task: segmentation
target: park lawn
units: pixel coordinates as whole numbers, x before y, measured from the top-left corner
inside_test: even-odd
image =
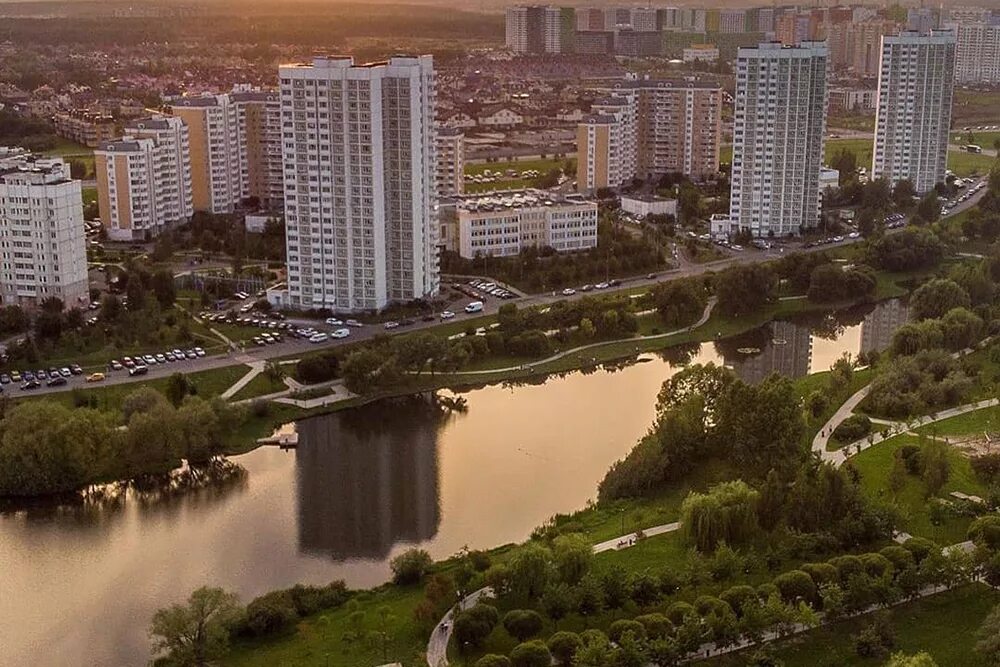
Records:
[[[951,133],[950,138],[950,142],[957,145],[964,145],[971,144],[978,145],[985,149],[992,149],[994,146],[994,142],[1000,139],[1000,131],[977,131],[971,129],[972,139],[971,143],[969,140],[969,132],[960,131]]]
[[[378,610],[384,607],[389,611],[388,630],[389,638],[383,655],[381,642],[346,642],[345,637],[350,626],[348,619],[352,612],[347,604],[335,610],[321,612],[300,621],[295,631],[282,638],[237,642],[229,655],[220,661],[221,665],[232,667],[269,667],[273,665],[282,665],[302,667],[370,667],[399,661],[406,667],[426,665],[423,655],[426,645],[425,637],[416,624],[413,611],[423,595],[421,587],[400,587],[388,585],[377,589],[359,593],[355,598],[364,617],[363,626],[370,632],[378,631],[380,621]]]
[[[86,167],[86,179],[94,178],[95,168],[93,149],[64,138],[59,137],[54,147],[43,152],[43,155],[63,157],[68,162],[72,160],[77,160],[83,163]]]
[[[1000,406],[994,406],[970,412],[917,428],[915,432],[940,437],[959,437],[975,435],[980,435],[987,431],[995,432],[1000,421]]]
[[[973,584],[894,607],[888,611],[896,634],[895,650],[911,654],[921,651],[929,652],[939,667],[986,667],[989,663],[974,652],[975,632],[995,604],[1000,603],[1000,593],[982,584]],[[776,657],[787,667],[841,667],[849,665],[879,667],[885,664],[887,658],[859,658],[854,650],[854,637],[872,621],[869,614],[821,628],[771,644]],[[751,650],[693,663],[705,667],[743,667]]]
[[[989,172],[997,159],[988,155],[969,153],[963,151],[951,150],[948,153],[947,166],[959,177],[963,178],[975,174],[984,174]]]
[[[690,547],[679,530],[675,532],[652,536],[641,540],[633,546],[619,550],[606,551],[594,557],[594,571],[600,573],[614,567],[621,567],[630,572],[647,572],[655,574],[668,567],[680,572],[685,567]],[[727,586],[733,582],[727,582]]]
[[[731,164],[732,160],[733,152],[733,148],[732,144],[725,144],[720,146],[720,164]]]
[[[865,132],[873,132],[875,127],[875,116],[873,112],[872,114],[856,114],[830,115],[827,120],[827,126],[828,130],[844,129]]]
[[[81,189],[82,201],[85,207],[86,206],[92,203],[97,202],[98,198],[97,187],[83,187]]]
[[[959,129],[966,126],[991,125],[1000,123],[1000,115],[997,110],[1000,106],[1000,92],[975,90],[966,90],[955,88],[952,112],[952,124]]]
[[[246,385],[232,396],[230,400],[237,401],[258,397],[287,390],[289,388],[280,380],[276,381],[266,373],[261,373],[256,376]]]
[[[872,161],[873,147],[873,139],[832,139],[825,142],[825,156],[824,163],[830,164],[831,159],[841,151],[846,151],[854,153],[857,166],[870,169]]]
[[[948,516],[942,524],[936,526],[931,523],[925,484],[918,477],[907,475],[905,484],[894,500],[901,513],[900,529],[913,535],[931,539],[942,545],[954,544],[965,540],[970,518]],[[871,497],[884,501],[892,501],[889,478],[893,465],[895,451],[908,444],[919,444],[919,437],[905,434],[890,439],[876,445],[851,458],[850,462],[861,475],[861,485],[864,492]],[[976,479],[968,458],[952,448],[948,453],[952,471],[939,496],[946,499],[951,491],[960,491],[968,494],[984,496],[988,493],[986,487]]]

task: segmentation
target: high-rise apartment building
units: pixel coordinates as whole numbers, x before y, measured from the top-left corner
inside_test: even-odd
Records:
[[[1000,83],[1000,25],[992,25],[982,22],[950,24],[956,35],[955,78],[958,83]]]
[[[847,46],[849,57],[848,66],[856,76],[875,78],[878,74],[882,40],[883,36],[897,33],[899,26],[895,22],[881,19],[872,19],[853,24],[849,28],[847,38]]]
[[[718,173],[722,96],[722,90],[717,84],[686,80],[650,79],[617,82],[604,89],[610,97],[594,103],[591,115],[578,126],[578,190],[592,191],[602,187],[617,187],[637,177],[651,179],[667,173],[679,172],[697,179],[708,178]]]
[[[403,302],[436,294],[439,288],[435,202],[435,77],[432,57],[393,57],[389,61],[356,66],[350,57],[316,57],[311,64],[280,66],[279,71],[281,100],[288,283],[288,300],[294,308],[328,308],[345,312],[381,309],[393,302]]]
[[[188,130],[183,121],[176,117],[157,116],[131,122],[126,127],[126,136],[121,139],[104,143],[95,152],[95,166],[98,194],[98,204],[102,222],[110,239],[123,241],[148,240],[157,236],[165,229],[187,221],[193,213],[192,184]]]
[[[170,108],[171,115],[181,118],[187,126],[189,134],[193,205],[195,210],[216,213],[230,213],[243,197],[243,169],[244,153],[239,130],[238,110],[227,94],[179,98],[172,102]]]
[[[949,31],[920,34],[914,31],[906,31],[897,36],[885,36],[882,42],[876,113],[876,130],[872,169],[873,178],[885,178],[892,184],[909,179],[919,193],[928,192],[945,177],[955,68],[955,34]]]
[[[281,111],[280,96],[276,91],[244,90],[237,89],[229,96],[236,111],[238,138],[243,158],[241,162],[241,196],[245,198],[255,198],[263,207],[274,210],[281,210],[283,198],[281,132]]]
[[[80,182],[71,178],[69,165],[61,158],[37,158],[23,150],[0,147],[0,296],[4,305],[19,305],[31,308],[38,307],[46,298],[55,297],[61,299],[65,307],[85,307],[89,302],[85,235]]]
[[[459,128],[452,128],[438,127],[436,138],[436,190],[438,198],[451,197],[462,194],[464,190],[465,148],[464,134]]]
[[[562,49],[561,44],[563,13],[559,7],[549,6],[513,6],[506,9],[506,46],[514,52],[535,54],[550,53],[560,53]]]
[[[820,212],[819,170],[822,164],[827,101],[827,51],[825,43],[807,42],[792,47],[769,43],[739,50],[736,65],[736,89],[730,211],[731,232],[746,230],[756,237],[794,235],[817,224]]]

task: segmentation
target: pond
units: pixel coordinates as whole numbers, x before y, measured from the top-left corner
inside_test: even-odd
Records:
[[[0,665],[139,665],[148,659],[147,623],[155,609],[181,600],[200,585],[217,585],[239,593],[244,601],[274,588],[344,579],[351,587],[375,586],[388,578],[390,558],[415,544],[441,559],[465,547],[486,548],[523,540],[551,515],[581,509],[591,497],[609,465],[626,453],[650,425],[660,384],[685,363],[724,362],[749,382],[775,371],[796,377],[828,368],[842,354],[883,348],[906,317],[904,304],[890,303],[795,322],[774,322],[737,339],[672,349],[611,368],[569,373],[529,384],[495,385],[465,391],[467,412],[446,412],[427,396],[385,402],[302,421],[296,452],[266,446],[234,459],[246,474],[185,493],[128,492],[73,504],[8,508],[0,517]]]

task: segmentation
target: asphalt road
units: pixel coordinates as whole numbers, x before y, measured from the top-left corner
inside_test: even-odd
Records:
[[[426,322],[418,320],[412,325],[387,331],[381,325],[371,324],[351,330],[350,338],[334,339],[322,344],[313,344],[303,340],[287,338],[282,342],[265,346],[248,348],[244,351],[205,357],[152,366],[146,376],[131,377],[124,371],[107,372],[107,380],[97,383],[85,383],[85,376],[73,376],[65,386],[49,387],[43,386],[30,392],[22,391],[13,384],[3,385],[4,392],[13,396],[51,394],[84,387],[88,388],[129,383],[138,383],[161,377],[166,377],[176,372],[192,373],[277,358],[369,340],[378,335],[396,335],[433,328],[440,325],[441,321]],[[862,239],[846,239],[840,243],[804,248],[800,242],[793,242],[765,251],[749,248],[721,260],[704,264],[686,264],[677,269],[657,273],[654,278],[623,279],[618,288],[563,296],[561,292],[534,295],[508,300],[492,298],[484,299],[484,311],[470,316],[456,310],[456,318],[450,322],[496,314],[503,303],[514,303],[521,307],[545,305],[564,300],[575,300],[597,294],[611,294],[620,290],[652,286],[661,282],[700,275],[721,270],[733,265],[758,263],[775,259],[788,252],[816,252],[861,241]],[[973,197],[952,209],[949,218],[976,204],[986,191],[985,187]],[[247,326],[247,334],[250,338],[261,330]],[[313,326],[323,329],[332,328],[311,321]],[[167,350],[148,350],[153,354]]]

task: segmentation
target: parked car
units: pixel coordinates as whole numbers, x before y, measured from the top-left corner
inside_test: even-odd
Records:
[[[129,369],[129,375],[134,377],[147,374],[149,370],[148,366],[144,365],[137,365]]]
[[[399,327],[399,323],[395,321],[388,321],[384,323],[384,329],[389,330]]]
[[[341,328],[334,331],[330,334],[331,338],[340,339],[350,336],[350,329],[345,328]]]
[[[455,313],[451,311],[445,310],[447,311],[443,311],[440,315],[440,319],[442,320],[446,320],[451,319],[455,317]]]
[[[576,292],[574,289],[570,288],[566,288],[562,290],[563,297],[564,296],[571,296],[575,294]]]
[[[106,378],[105,374],[100,372],[96,372],[86,377],[86,382],[100,382],[105,380]]]
[[[344,323],[348,326],[353,327],[362,327],[363,325],[361,322],[354,319],[349,319]]]
[[[326,324],[333,326],[343,326],[343,321],[333,317],[325,319]]]
[[[66,378],[61,376],[62,375],[58,375],[48,380],[46,384],[49,387],[53,387],[66,385],[68,381]]]
[[[39,381],[32,379],[24,382],[20,385],[21,390],[33,390],[38,388],[42,385]]]
[[[464,311],[469,314],[481,312],[484,310],[484,305],[482,301],[473,301],[466,305]]]

